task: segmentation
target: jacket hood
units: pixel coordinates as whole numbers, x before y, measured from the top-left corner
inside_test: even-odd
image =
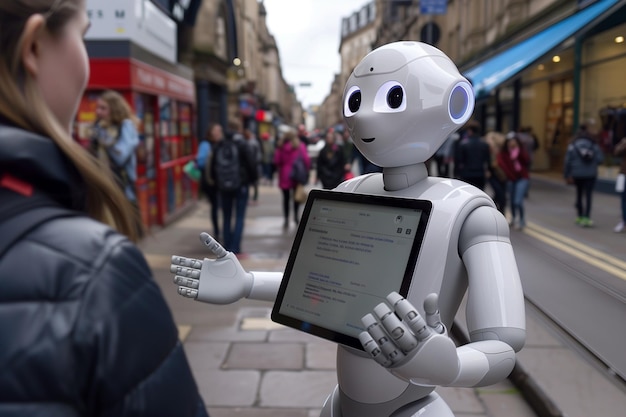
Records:
[[[85,204],[85,195],[84,184],[79,173],[51,139],[5,123],[0,120],[0,174],[6,173],[25,181],[63,205],[78,210],[84,210]]]

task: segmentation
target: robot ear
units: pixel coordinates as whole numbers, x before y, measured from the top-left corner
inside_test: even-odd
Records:
[[[458,125],[462,125],[469,120],[474,110],[475,98],[473,90],[470,84],[466,81],[460,81],[452,88],[448,103],[448,111],[452,122]]]

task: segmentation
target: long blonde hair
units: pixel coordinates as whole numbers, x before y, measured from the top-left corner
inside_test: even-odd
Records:
[[[100,94],[99,98],[107,103],[109,107],[109,113],[110,123],[116,126],[121,126],[122,122],[127,119],[131,120],[137,127],[139,123],[130,106],[123,96],[119,92],[112,90],[105,90]]]
[[[54,36],[58,35],[70,19],[78,13],[80,0],[12,0],[0,2],[0,71],[0,115],[21,128],[50,138],[75,167],[83,178],[86,194],[86,210],[89,216],[110,225],[134,241],[138,240],[141,232],[138,228],[138,216],[108,169],[103,168],[100,163],[79,145],[61,125],[45,102],[36,82],[25,68],[20,56],[25,24],[32,14],[41,14],[46,20],[46,29]]]

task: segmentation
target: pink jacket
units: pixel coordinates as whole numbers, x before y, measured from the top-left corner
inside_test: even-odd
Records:
[[[282,189],[288,189],[295,188],[295,183],[289,178],[292,164],[296,159],[301,154],[308,169],[311,169],[311,162],[306,149],[306,145],[301,142],[298,148],[293,148],[290,141],[287,141],[280,147],[276,149],[274,156],[274,163],[278,172],[278,186]]]

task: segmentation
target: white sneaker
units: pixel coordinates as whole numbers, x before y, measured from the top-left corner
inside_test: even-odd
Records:
[[[626,227],[625,223],[622,221],[615,226],[614,231],[615,233],[619,233],[624,231],[626,228]]]

